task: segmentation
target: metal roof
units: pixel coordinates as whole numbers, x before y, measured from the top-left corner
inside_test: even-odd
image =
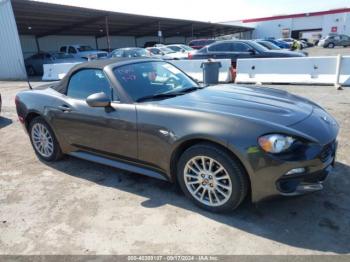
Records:
[[[93,35],[97,37],[104,37],[106,34],[106,21],[108,21],[108,27],[109,35],[119,35],[140,37],[147,36],[157,36],[159,28],[162,32],[164,37],[178,36],[193,37],[205,37],[231,34],[239,32],[249,31],[253,28],[247,27],[195,21],[137,15],[84,8],[71,6],[32,1],[24,0],[12,0],[12,4],[18,28],[19,34],[28,34],[40,37],[51,35]]]

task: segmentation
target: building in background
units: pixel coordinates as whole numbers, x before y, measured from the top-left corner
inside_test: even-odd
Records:
[[[0,79],[25,79],[26,77],[25,69],[20,41],[12,8],[10,0],[0,0],[0,26],[1,24],[0,35]]]
[[[287,38],[291,37],[296,39],[305,38],[314,40],[318,40],[321,36],[325,36],[331,33],[344,34],[350,35],[350,8],[339,9],[317,12],[277,16],[251,19],[249,19],[238,21],[225,22],[225,24],[246,26],[255,28],[252,34],[252,38]]]

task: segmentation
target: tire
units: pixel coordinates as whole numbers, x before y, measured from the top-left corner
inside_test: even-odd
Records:
[[[31,66],[27,66],[26,70],[29,77],[30,76],[35,76],[36,74],[36,73],[35,69]]]
[[[334,43],[330,43],[326,46],[329,48],[334,48],[335,46],[335,44]]]
[[[53,162],[58,160],[62,158],[63,156],[62,152],[54,133],[51,128],[42,117],[39,116],[33,119],[29,124],[29,134],[32,145],[35,152],[39,159],[48,162]],[[45,142],[40,142],[43,138]],[[42,139],[40,139],[41,135],[43,135]]]
[[[184,194],[200,207],[206,210],[219,213],[232,211],[238,207],[247,195],[249,184],[246,172],[238,160],[232,157],[219,147],[208,143],[202,143],[193,146],[186,150],[180,157],[177,167],[177,176],[178,182]],[[203,170],[203,157],[204,159],[206,172]],[[194,160],[197,163],[198,167],[194,164]],[[198,170],[202,167],[202,172]],[[210,168],[212,172],[209,172]]]

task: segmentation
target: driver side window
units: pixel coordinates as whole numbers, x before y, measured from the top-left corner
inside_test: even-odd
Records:
[[[79,71],[72,76],[71,77],[68,85],[67,96],[77,99],[84,100],[89,96],[93,94],[103,92],[112,99],[112,90],[108,81],[103,71],[98,69],[86,69]]]

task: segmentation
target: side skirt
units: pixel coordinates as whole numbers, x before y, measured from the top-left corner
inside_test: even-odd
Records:
[[[75,157],[93,162],[113,167],[131,172],[136,173],[137,173],[161,180],[167,181],[169,180],[165,178],[165,176],[158,172],[148,169],[129,164],[119,161],[106,158],[88,153],[86,152],[77,151],[73,152],[70,152],[69,155]]]

